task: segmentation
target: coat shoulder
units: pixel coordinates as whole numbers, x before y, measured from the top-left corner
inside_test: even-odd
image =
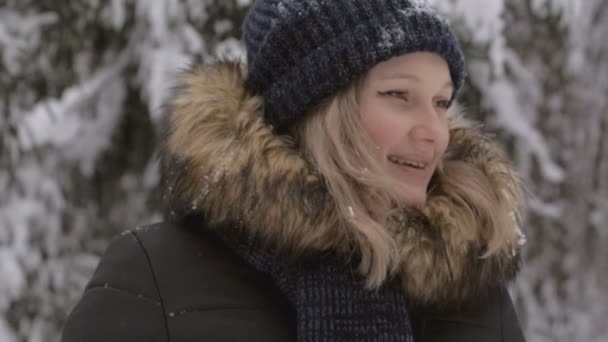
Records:
[[[113,239],[100,261],[98,268],[86,288],[85,293],[68,319],[64,331],[64,341],[77,341],[65,337],[75,331],[82,337],[94,334],[94,330],[108,329],[100,321],[121,316],[121,312],[129,312],[129,316],[139,321],[153,314],[155,324],[144,324],[138,333],[144,335],[152,329],[155,336],[165,336],[173,341],[199,339],[210,341],[238,340],[246,337],[238,334],[254,331],[260,342],[278,335],[280,341],[292,341],[290,307],[268,279],[250,267],[217,239],[200,227],[193,228],[190,224],[164,222],[137,228]],[[130,325],[130,332],[118,332],[112,337],[122,341],[138,325]],[[105,307],[105,303],[115,299],[114,307]],[[104,296],[103,300],[91,300],[98,295]],[[107,322],[120,327],[120,322]],[[114,298],[119,294],[125,298]]]
[[[64,325],[62,336],[62,342],[90,341],[94,342],[132,340],[141,340],[163,342],[168,340],[168,333],[165,322],[165,315],[161,304],[162,299],[156,287],[149,261],[136,234],[132,232],[127,232],[114,238],[109,244],[100,261],[94,274],[86,287],[83,295],[71,312]]]
[[[271,280],[251,267],[214,235],[206,229],[201,221],[194,220],[186,222],[165,222],[140,228],[134,232],[140,241],[149,258],[159,290],[165,302],[166,310],[175,314],[185,310],[192,310],[195,306],[198,310],[213,309],[257,309],[271,307],[277,302],[279,292],[274,286]]]
[[[445,341],[458,342],[486,341],[515,342],[525,342],[525,338],[515,311],[510,295],[505,287],[493,289],[483,296],[477,298],[459,309],[453,309],[433,310],[413,312],[412,319],[416,341],[427,342],[441,342]]]

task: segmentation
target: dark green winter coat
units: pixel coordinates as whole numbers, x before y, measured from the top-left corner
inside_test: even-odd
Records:
[[[349,232],[347,222],[338,215],[334,202],[318,173],[302,155],[294,139],[274,134],[262,119],[263,99],[245,91],[242,68],[236,64],[221,63],[211,66],[201,66],[183,75],[183,84],[169,106],[167,135],[163,148],[163,177],[166,188],[165,200],[170,209],[171,222],[136,229],[117,238],[110,244],[82,298],[68,318],[63,335],[63,342],[88,341],[296,341],[294,310],[269,279],[252,269],[215,238],[213,233],[236,230],[283,252],[290,259],[306,253],[331,251],[346,255],[361,248]],[[487,189],[489,195],[498,196],[514,220],[497,252],[486,258],[479,258],[488,244],[483,218],[473,223],[461,213],[462,198],[454,189],[437,186],[429,196],[426,207],[411,213],[416,219],[400,221],[405,226],[394,230],[399,249],[398,274],[406,300],[411,304],[410,311],[417,341],[524,341],[506,286],[516,274],[519,260],[517,216],[520,185],[516,174],[489,140],[462,121],[452,118],[450,122],[450,143],[446,157],[476,167],[490,179],[494,187]]]
[[[294,312],[270,280],[244,263],[218,240],[202,231],[194,223],[173,224],[165,223],[145,227],[125,233],[112,241],[86,289],[83,297],[70,315],[64,329],[63,342],[93,342],[144,341],[151,342],[244,341],[248,342],[285,341],[296,341],[295,320]],[[524,341],[511,301],[504,290],[494,291],[489,299],[481,302],[466,312],[431,313],[424,315],[413,313],[416,341],[487,342],[515,342]]]

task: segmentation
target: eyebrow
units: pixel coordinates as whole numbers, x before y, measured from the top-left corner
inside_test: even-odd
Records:
[[[404,73],[392,73],[390,74],[386,74],[381,77],[381,80],[404,79],[408,79],[419,82],[420,78],[415,75]],[[453,88],[454,87],[452,82],[448,81],[442,88],[452,87]]]

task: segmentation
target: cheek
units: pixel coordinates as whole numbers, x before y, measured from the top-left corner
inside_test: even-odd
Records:
[[[437,153],[441,158],[446,151],[449,144],[449,140],[450,136],[449,130],[446,123],[445,128],[441,131],[437,140]]]
[[[379,150],[380,154],[385,153],[389,150],[391,146],[399,142],[400,136],[400,131],[402,130],[389,113],[381,110],[373,110],[367,106],[362,106],[361,111],[361,118],[363,127],[369,136],[375,146],[371,146],[376,150]]]

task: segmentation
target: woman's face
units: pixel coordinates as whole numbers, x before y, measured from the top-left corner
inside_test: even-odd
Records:
[[[449,135],[447,120],[447,107],[453,91],[448,65],[444,59],[434,53],[420,52],[396,57],[377,65],[369,71],[363,85],[360,97],[360,108],[363,126],[369,135],[378,159],[395,178],[401,181],[408,191],[403,196],[403,204],[409,206],[422,206],[426,201],[428,184],[448,145]]]

